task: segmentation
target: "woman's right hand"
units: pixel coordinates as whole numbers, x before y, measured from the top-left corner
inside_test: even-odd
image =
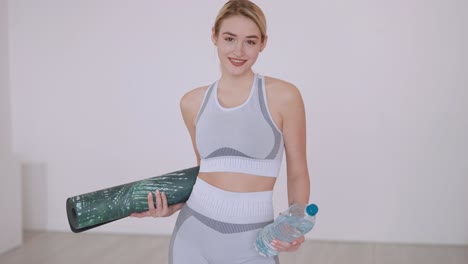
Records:
[[[137,213],[133,213],[129,215],[132,217],[142,218],[145,217],[166,217],[171,215],[182,208],[185,203],[179,203],[169,206],[168,206],[167,202],[167,198],[164,192],[161,192],[158,190],[155,191],[156,203],[156,208],[153,202],[152,192],[148,193],[148,206],[149,210],[145,212]]]

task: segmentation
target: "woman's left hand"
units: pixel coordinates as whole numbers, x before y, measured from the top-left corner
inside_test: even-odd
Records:
[[[272,244],[277,251],[280,252],[294,252],[298,250],[301,245],[305,240],[304,236],[301,237],[297,239],[292,242],[285,242],[277,240],[276,239],[272,241]]]

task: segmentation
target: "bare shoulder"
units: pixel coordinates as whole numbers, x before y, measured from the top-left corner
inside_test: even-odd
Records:
[[[203,86],[191,90],[187,92],[187,93],[183,95],[180,101],[180,106],[182,111],[195,112],[197,111],[201,104],[205,93],[208,87],[209,86]]]
[[[267,77],[266,75],[265,80],[266,88],[268,96],[268,99],[272,101],[276,104],[282,105],[283,106],[292,104],[301,103],[302,101],[302,97],[299,89],[293,84],[287,81],[272,77]]]

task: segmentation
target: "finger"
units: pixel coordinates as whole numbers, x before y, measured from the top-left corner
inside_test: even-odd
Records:
[[[146,214],[144,213],[134,213],[130,214],[130,217],[134,217],[141,218],[146,216]]]
[[[154,211],[155,209],[153,200],[153,196],[151,192],[149,192],[148,195],[147,200],[148,198],[148,205],[149,211]]]
[[[291,243],[290,244],[289,248],[286,249],[286,251],[291,252],[297,251],[301,245],[303,243],[296,241],[298,240],[294,241]]]
[[[300,245],[301,244],[296,241],[290,242],[292,243],[287,242],[283,242],[278,240],[274,240],[272,244],[277,251],[287,252],[291,252],[296,251],[299,247]]]
[[[296,241],[293,241],[291,244],[289,249],[287,250],[291,251],[295,251],[298,250],[299,246],[300,248],[301,243]]]
[[[279,241],[282,246],[287,247],[300,246],[305,240],[304,236],[303,236],[299,238],[298,238],[290,243],[286,243]]]
[[[165,211],[168,209],[167,198],[165,193],[163,192],[162,192],[161,196],[162,200],[161,198],[162,202],[162,210]]]
[[[303,236],[299,238],[294,241],[295,242],[299,244],[301,244],[305,241],[305,237]]]
[[[162,203],[161,194],[159,190],[156,190],[156,208],[159,210],[163,209],[162,208]]]
[[[285,251],[290,248],[291,244],[287,242],[285,242],[278,240],[273,240],[272,243],[271,243],[274,248],[279,251]]]

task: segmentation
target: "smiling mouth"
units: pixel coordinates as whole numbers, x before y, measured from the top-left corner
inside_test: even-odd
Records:
[[[233,65],[238,67],[243,65],[245,64],[247,60],[243,60],[239,59],[229,58],[229,60]]]

